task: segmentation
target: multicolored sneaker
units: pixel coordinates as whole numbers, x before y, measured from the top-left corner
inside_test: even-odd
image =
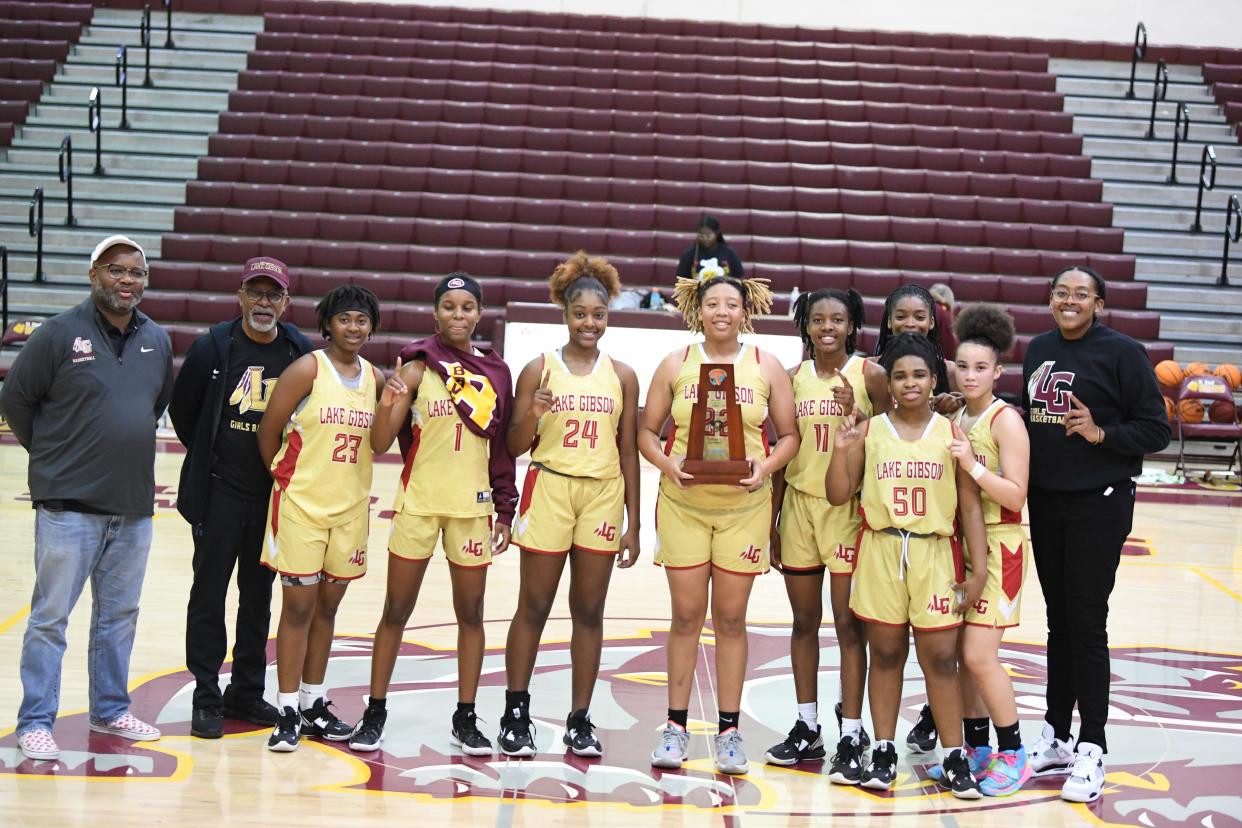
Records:
[[[976,775],[980,780],[981,791],[986,796],[1008,796],[1017,792],[1033,774],[1024,748],[1021,747],[1015,751],[999,751],[993,754],[982,776]]]

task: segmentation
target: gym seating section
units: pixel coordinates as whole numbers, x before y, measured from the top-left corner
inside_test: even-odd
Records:
[[[0,0],[0,147],[8,146],[14,137],[17,126],[25,122],[29,106],[37,102],[42,94],[44,84],[52,81],[59,63],[65,60],[72,45],[78,41],[82,28],[92,18],[93,6],[84,4]]]

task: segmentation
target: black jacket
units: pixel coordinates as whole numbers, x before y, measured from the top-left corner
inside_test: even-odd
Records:
[[[1170,428],[1153,368],[1145,348],[1135,340],[1097,322],[1078,340],[1064,340],[1058,329],[1038,335],[1031,341],[1024,359],[1022,404],[1027,414],[1027,428],[1030,439],[1030,486],[1057,491],[1084,491],[1103,487],[1140,474],[1144,456],[1164,449],[1170,442]],[[1062,420],[1071,408],[1071,393],[1090,410],[1095,423],[1102,428],[1106,439],[1098,446],[1079,436],[1067,437]]]
[[[241,332],[241,317],[219,323],[191,344],[175,382],[169,411],[176,434],[187,450],[180,477],[177,507],[182,516],[193,525],[203,521],[206,513],[210,476],[214,463],[214,445],[225,401],[226,379],[230,345],[235,332]],[[290,349],[290,362],[313,349],[313,344],[295,327],[283,322],[278,322]]]

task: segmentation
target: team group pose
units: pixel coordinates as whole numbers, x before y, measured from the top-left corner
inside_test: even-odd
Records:
[[[200,654],[192,733],[217,739],[225,715],[274,725],[266,746],[288,753],[309,735],[372,753],[383,744],[399,647],[436,546],[445,549],[457,625],[458,699],[449,739],[468,756],[494,754],[474,711],[485,647],[483,616],[488,567],[511,543],[520,549],[518,600],[505,643],[506,689],[496,742],[507,757],[530,757],[539,749],[531,690],[566,714],[562,744],[579,757],[600,757],[604,750],[589,710],[600,667],[604,611],[613,570],[631,568],[640,557],[640,453],[659,473],[653,562],[663,568],[672,607],[667,645],[667,714],[650,761],[658,769],[680,769],[690,754],[689,706],[702,629],[710,610],[715,647],[716,769],[728,775],[749,772],[740,718],[747,665],[747,609],[755,578],[774,566],[781,572],[793,619],[790,652],[797,717],[786,738],[764,752],[767,763],[789,765],[826,759],[830,782],[891,791],[897,780],[896,730],[911,633],[929,699],[905,740],[915,753],[944,748],[927,776],[958,799],[1012,795],[1034,774],[1064,773],[1064,799],[1090,803],[1102,792],[1109,679],[1106,618],[1120,551],[1133,517],[1133,474],[1170,439],[1151,365],[1140,345],[1098,323],[1108,287],[1089,267],[1070,267],[1053,278],[1049,300],[1055,329],[1034,339],[1025,353],[1023,412],[996,393],[1016,334],[1008,312],[988,304],[965,306],[948,332],[927,289],[903,284],[885,302],[874,359],[857,352],[865,311],[858,291],[824,288],[798,296],[792,312],[804,359],[790,368],[742,338],[773,305],[768,281],[709,266],[677,279],[673,296],[696,342],[665,355],[654,372],[640,413],[637,372],[599,347],[622,279],[614,266],[579,250],[548,278],[551,300],[563,311],[566,341],[526,363],[515,384],[501,356],[472,344],[485,307],[482,286],[465,272],[447,275],[434,288],[434,335],[403,348],[391,378],[359,355],[381,317],[376,295],[358,286],[335,287],[317,305],[321,351],[277,321],[289,302],[285,265],[269,258],[248,261],[239,293],[245,320],[222,325],[199,347],[197,383],[174,406],[182,439],[205,440],[186,462],[203,508],[222,470],[211,454],[217,415],[194,427],[200,397],[225,411],[223,388],[210,385],[224,369],[258,454],[234,439],[228,462],[272,476],[259,563],[280,576],[283,599],[276,642],[277,704],[267,708],[254,642],[247,640],[247,671],[231,698],[218,690],[223,592],[237,551],[196,550],[195,567],[206,579],[189,615],[211,633]],[[389,540],[386,592],[374,639],[367,707],[355,725],[341,721],[327,697],[326,676],[336,613],[350,582],[366,574],[373,453],[387,451],[398,439],[403,459]],[[1023,583],[1033,557],[1048,610],[1048,710],[1039,739],[1023,747],[1013,686],[998,656],[1005,630],[1019,624]],[[569,688],[539,684],[535,670],[543,630],[567,565],[572,667]],[[841,660],[836,748],[828,758],[818,704],[824,576]],[[692,427],[704,414],[707,440],[740,436],[746,459],[732,485],[701,477],[687,463]],[[140,247],[114,236],[93,254],[118,284],[145,280]],[[25,377],[47,333],[19,356],[4,390],[5,413],[17,422],[37,405]],[[56,756],[47,711],[19,726],[19,747],[30,759]],[[93,727],[134,739],[158,739],[159,731],[111,707]],[[731,366],[733,400],[699,380],[723,364]],[[82,505],[48,497],[39,505],[41,521]],[[264,344],[279,348],[279,362],[242,368]],[[1021,527],[1029,482],[1033,546]],[[519,496],[514,457],[531,456]],[[951,362],[941,348],[942,332],[956,340]],[[107,310],[113,297],[101,288],[91,301]],[[1076,741],[1069,729],[1075,707],[1083,722]],[[270,388],[261,372],[286,365]],[[865,689],[874,733],[863,727]]]

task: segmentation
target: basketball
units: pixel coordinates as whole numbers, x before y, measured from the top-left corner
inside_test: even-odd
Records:
[[[1155,366],[1155,371],[1158,382],[1162,386],[1170,388],[1178,388],[1184,377],[1184,373],[1180,365],[1175,360],[1163,360]]]
[[[1209,411],[1209,419],[1211,423],[1229,424],[1237,423],[1237,411],[1234,403],[1226,400],[1220,400],[1212,402]]]
[[[1222,363],[1216,367],[1213,373],[1224,380],[1228,385],[1231,391],[1239,388],[1242,384],[1242,370],[1236,365],[1228,363]]]
[[[1176,417],[1176,407],[1174,401],[1168,396],[1164,394],[1163,399],[1167,417],[1170,422],[1174,421]]]
[[[1201,362],[1190,362],[1185,366],[1184,377],[1200,375],[1209,375],[1212,373],[1206,364]]]
[[[1205,410],[1201,400],[1195,399],[1187,399],[1180,402],[1178,406],[1178,410],[1179,420],[1184,423],[1202,423],[1205,419]]]

